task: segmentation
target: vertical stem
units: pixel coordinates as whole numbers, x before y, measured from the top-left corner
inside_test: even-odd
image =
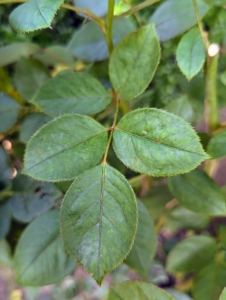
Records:
[[[103,160],[103,164],[106,164],[106,162],[110,146],[113,136],[113,133],[117,122],[119,110],[119,106],[120,100],[117,95],[114,91],[113,89],[113,97],[116,101],[116,111],[114,117],[113,125],[111,126],[111,130],[107,145],[104,156]]]
[[[197,23],[199,30],[200,33],[205,47],[207,53],[208,49],[208,40],[207,40],[205,32],[203,30],[200,18],[199,13],[197,2],[196,0],[193,0],[193,4],[195,12]]]
[[[218,115],[217,94],[216,83],[217,75],[217,71],[219,55],[218,52],[216,55],[212,56],[208,56],[206,63],[205,84],[205,121],[207,129],[210,134],[217,128],[218,124]]]
[[[108,0],[108,5],[107,22],[107,26],[106,37],[109,54],[109,56],[110,56],[112,52],[114,47],[113,43],[112,32],[113,17],[114,11],[114,0]]]

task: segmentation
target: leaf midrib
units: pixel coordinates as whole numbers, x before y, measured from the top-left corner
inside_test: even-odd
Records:
[[[120,130],[128,134],[129,135],[131,135],[149,142],[163,146],[171,148],[182,151],[190,153],[196,155],[203,157],[207,157],[203,154],[201,154],[194,152],[179,148],[169,145],[161,143],[159,143],[151,139],[146,139],[143,137],[138,135],[125,130],[118,127],[115,127],[115,130]]]
[[[30,170],[38,165],[39,165],[46,161],[47,160],[52,158],[64,152],[65,151],[69,150],[71,148],[75,147],[80,144],[89,140],[90,139],[91,139],[107,131],[107,129],[104,129],[104,130],[92,136],[89,136],[89,137],[78,142],[66,148],[62,149],[59,151],[53,154],[38,162],[32,166],[26,169],[25,170],[25,171],[29,171]]]

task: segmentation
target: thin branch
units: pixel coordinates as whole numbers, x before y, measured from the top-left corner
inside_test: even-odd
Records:
[[[196,0],[193,0],[193,4],[195,12],[197,23],[199,30],[201,36],[203,41],[206,52],[208,51],[209,43],[208,45],[208,40],[207,40],[205,31],[203,30],[199,14],[198,6]]]

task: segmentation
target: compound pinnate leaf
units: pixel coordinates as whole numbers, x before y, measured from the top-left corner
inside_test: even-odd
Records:
[[[213,136],[210,140],[207,147],[207,152],[213,159],[218,158],[226,156],[226,146],[225,148],[226,142],[226,130],[224,130]]]
[[[19,113],[20,109],[20,105],[10,97],[7,95],[3,93],[0,93],[0,120],[1,118],[0,127],[0,133],[4,132],[8,130],[16,123]]]
[[[176,298],[164,290],[152,284],[147,282],[137,281],[126,281],[115,286],[110,289],[108,300],[126,300],[130,299],[143,300],[161,300],[176,300]]]
[[[11,25],[16,31],[21,32],[29,32],[45,28],[50,27],[52,21],[57,11],[60,6],[65,0],[29,0],[29,1],[19,6],[11,13],[9,17],[9,21]]]
[[[154,25],[155,24],[150,24],[147,26],[143,27],[136,32],[131,33],[121,40],[114,50],[110,59],[109,68],[109,73],[112,84],[119,97],[125,100],[129,100],[141,94],[145,90],[152,79],[156,70],[160,56],[160,48]]]
[[[196,24],[196,18],[193,3],[191,0],[166,0],[159,6],[150,19],[150,22],[154,22],[156,26],[156,30],[159,37],[160,41],[165,41],[177,36],[182,33]],[[199,13],[200,19],[208,12],[209,6],[201,0],[197,0],[198,10],[199,8]]]
[[[155,253],[156,247],[156,236],[155,231],[154,224],[150,215],[147,209],[143,203],[139,200],[137,200],[138,206],[138,225],[136,237],[131,251],[125,261],[127,265],[143,274],[146,274],[150,266],[151,261]]]
[[[135,171],[155,176],[168,176],[188,172],[193,169],[208,157],[203,150],[198,137],[192,127],[181,118],[170,113],[160,110],[152,108],[145,108],[132,111],[124,116],[119,122],[114,130],[113,141],[113,147],[119,159],[128,167]]]
[[[189,173],[169,178],[168,182],[169,188],[171,192],[180,203],[182,205],[195,212],[202,213],[208,215],[226,215],[226,201],[218,186],[204,171],[198,169]]]
[[[130,250],[134,240],[137,224],[137,208],[135,196],[131,187],[122,174],[112,167],[103,164],[85,172],[77,177],[69,189],[64,199],[61,210],[61,232],[64,245],[70,255],[84,267],[93,277],[99,284],[105,275],[112,270],[123,261]]]
[[[69,180],[74,178],[82,172],[95,166],[101,158],[105,150],[107,143],[107,130],[100,124],[88,116],[73,114],[68,114],[55,119],[42,127],[31,139],[27,145],[25,160],[24,173],[36,179],[46,181],[52,181]]]
[[[181,242],[176,245],[170,253],[167,259],[167,269],[172,272],[189,272],[197,270],[206,265],[210,261],[214,258],[216,251],[217,247],[216,242],[213,238],[202,235],[197,236],[192,236],[187,238]]]
[[[205,50],[202,38],[197,28],[194,28],[191,30],[183,36],[179,44],[176,52],[177,62],[179,67],[182,72],[187,78],[189,80],[193,78],[201,69],[204,63],[205,59]]]
[[[14,264],[16,280],[19,285],[32,286],[40,286],[54,283],[65,277],[67,275],[75,269],[75,263],[67,254],[63,247],[62,241],[60,237],[59,226],[59,211],[53,210],[41,215],[32,222],[25,230],[22,234],[18,243],[17,246],[14,259]]]
[[[60,75],[52,79],[42,86],[34,98],[33,103],[38,106],[41,110],[50,115],[55,116],[59,116],[60,114],[69,113],[94,114],[99,112],[106,108],[113,98],[111,96],[97,79],[88,74],[78,73],[68,73],[66,74]]]

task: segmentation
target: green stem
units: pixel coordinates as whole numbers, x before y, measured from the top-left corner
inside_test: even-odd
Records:
[[[116,101],[116,111],[114,117],[113,125],[112,125],[110,130],[111,130],[107,145],[103,160],[103,164],[106,164],[108,154],[110,146],[113,136],[113,135],[117,121],[118,117],[119,110],[120,100],[115,92],[113,90],[113,97]]]
[[[86,15],[86,16],[91,18],[97,23],[98,23],[104,33],[105,31],[105,24],[104,20],[98,17],[94,14],[88,10],[86,9],[80,9],[76,7],[69,5],[65,4],[61,4],[61,6],[59,7],[63,8],[74,11],[74,12],[79,13]]]
[[[7,4],[20,3],[27,2],[27,0],[0,0],[0,4]]]
[[[114,19],[117,19],[128,16],[137,12],[149,6],[150,6],[155,3],[161,1],[159,0],[147,0],[135,6],[119,15],[115,16]]]
[[[197,23],[199,30],[201,36],[203,41],[206,52],[208,51],[208,47],[209,47],[208,41],[206,37],[206,35],[202,27],[201,21],[200,19],[198,7],[197,2],[196,0],[193,0],[193,4],[195,12]]]
[[[110,56],[112,52],[114,47],[113,43],[112,32],[113,17],[114,11],[114,0],[108,0],[108,5],[107,22],[106,39],[108,48],[109,56]]]
[[[206,63],[205,82],[205,120],[207,128],[209,133],[211,133],[217,128],[218,124],[218,115],[217,94],[216,84],[217,76],[217,71],[219,55],[218,52],[216,55],[212,57],[208,56]]]

